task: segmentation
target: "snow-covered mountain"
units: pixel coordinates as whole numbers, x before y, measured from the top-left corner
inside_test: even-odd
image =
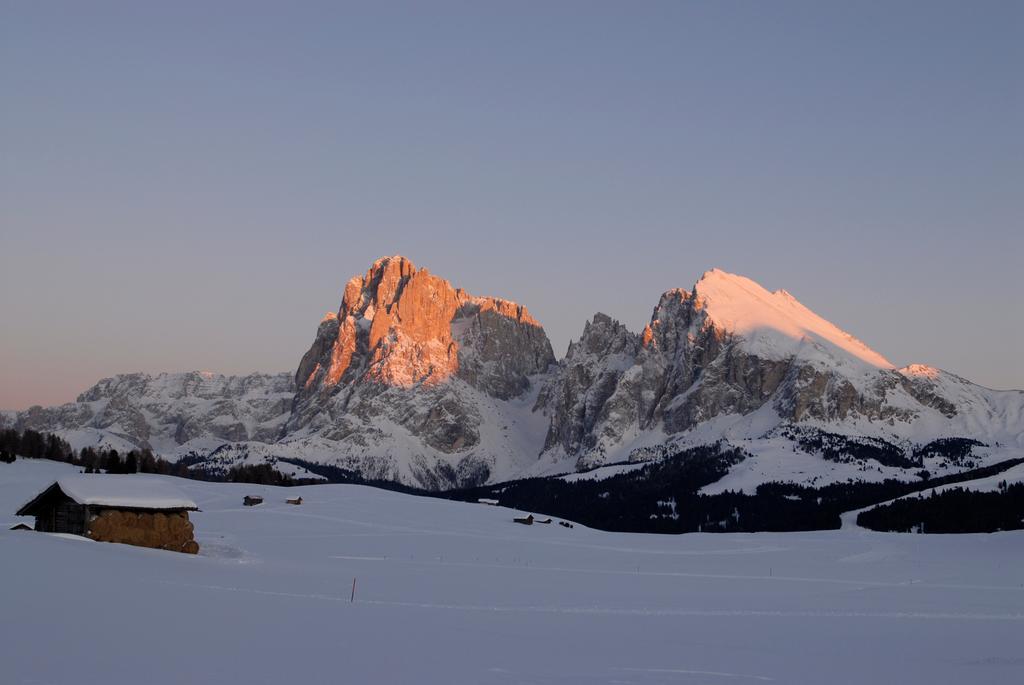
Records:
[[[534,460],[543,440],[543,428],[531,410],[539,380],[556,362],[545,331],[523,306],[505,300],[473,296],[401,257],[379,259],[365,275],[348,281],[339,311],[324,317],[312,346],[301,359],[295,380],[297,391],[283,442],[296,453],[331,454],[335,463],[373,477],[439,487],[513,477]]]
[[[822,439],[883,440],[908,453],[941,438],[965,438],[983,443],[974,456],[980,460],[1005,448],[1024,449],[1024,392],[989,390],[941,370],[915,364],[898,370],[886,358],[808,309],[783,289],[771,293],[747,278],[712,269],[691,289],[664,292],[643,332],[635,335],[602,313],[593,317],[540,394],[537,406],[551,415],[542,461],[554,464],[573,459],[578,469],[670,453],[679,448],[724,439],[756,455],[769,455],[769,465],[753,459],[738,469],[762,469],[764,476],[778,475],[779,460],[793,462],[786,452],[816,450]],[[925,465],[937,472],[960,465],[940,457]],[[851,471],[839,465],[822,465],[810,473]],[[873,464],[875,472],[899,477],[900,465],[887,469]],[[743,486],[759,483],[756,473]]]
[[[717,270],[706,272],[693,288],[664,292],[643,332],[634,333],[604,314],[596,314],[559,363],[541,326],[521,305],[495,298],[473,296],[401,257],[388,257],[347,283],[339,310],[326,315],[295,374],[225,377],[199,373],[121,376],[104,380],[68,405],[0,415],[0,423],[61,433],[78,446],[100,442],[118,447],[147,446],[166,456],[207,456],[220,465],[287,457],[339,466],[372,477],[437,488],[556,473],[664,456],[689,446],[724,440],[752,454],[722,481],[721,487],[750,488],[763,481],[903,477],[922,468],[937,473],[1024,451],[1024,391],[992,391],[937,369],[916,365],[898,369],[879,353],[803,306],[785,290],[769,292],[751,280]],[[908,457],[865,459],[879,448]],[[954,447],[928,448],[930,442],[955,437]]]
[[[117,449],[148,448],[159,454],[173,456],[191,452],[205,453],[227,442],[246,441],[273,441],[278,438],[289,415],[294,394],[293,378],[289,373],[227,376],[205,372],[151,374],[125,374],[101,380],[71,403],[48,408],[36,407],[0,418],[0,424],[61,434],[77,448],[89,445],[102,445]]]

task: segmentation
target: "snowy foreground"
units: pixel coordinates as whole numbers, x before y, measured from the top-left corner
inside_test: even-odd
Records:
[[[203,510],[192,515],[202,552],[193,556],[46,534],[8,531],[16,508],[57,477],[75,471],[62,464],[20,461],[0,471],[0,618],[0,683],[663,683],[1024,683],[1024,533],[948,536],[881,534],[855,530],[816,533],[659,536],[610,533],[551,525],[517,526],[509,509],[418,498],[357,486],[314,486],[290,489],[170,480]],[[244,508],[243,494],[264,494],[264,506]],[[285,505],[284,498],[301,493],[305,503],[298,507]],[[353,578],[357,578],[355,603],[349,602]]]

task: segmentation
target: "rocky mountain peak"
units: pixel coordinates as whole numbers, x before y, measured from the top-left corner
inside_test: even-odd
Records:
[[[922,364],[911,364],[900,369],[898,372],[907,377],[918,377],[930,379],[938,379],[943,372],[938,368]]]
[[[361,379],[399,387],[438,383],[459,373],[462,357],[473,356],[472,362],[491,361],[526,375],[544,370],[554,359],[542,328],[523,306],[503,299],[473,296],[401,256],[379,258],[364,275],[352,278],[346,285],[337,317],[324,319],[313,345],[301,361],[295,381],[300,388],[331,387]],[[500,345],[501,339],[528,337],[530,342],[522,350]],[[509,363],[522,352],[531,358],[525,364]],[[480,364],[466,371],[475,379],[481,378]],[[470,342],[480,349],[465,349]]]
[[[583,332],[579,340],[570,343],[566,359],[573,359],[583,355],[597,355],[614,354],[624,352],[635,354],[637,345],[636,336],[618,321],[603,313],[598,312],[585,324]]]
[[[525,307],[500,298],[476,297],[400,256],[378,259],[365,274],[347,281],[337,317],[321,322],[315,340],[301,360],[295,379],[298,390],[288,432],[294,432],[309,427],[343,437],[354,435],[363,445],[374,441],[362,434],[360,426],[383,414],[443,453],[472,447],[480,439],[476,427],[481,420],[473,402],[463,399],[460,383],[493,399],[506,400],[522,394],[531,386],[530,376],[545,372],[555,361],[547,335]]]
[[[631,437],[648,430],[679,436],[715,418],[747,416],[762,410],[766,426],[779,421],[844,421],[852,418],[911,421],[916,414],[902,398],[888,404],[887,395],[906,391],[922,404],[952,416],[952,404],[943,401],[935,389],[901,381],[888,360],[830,322],[813,313],[785,290],[770,292],[752,280],[714,268],[703,275],[691,290],[674,289],[663,292],[643,332],[637,337],[623,329],[614,336],[609,332],[620,325],[600,314],[587,324],[578,343],[573,343],[559,373],[543,391],[538,404],[552,415],[545,446],[553,452],[578,457],[578,464],[589,465],[627,456]],[[634,344],[614,344],[620,339]]]
[[[345,288],[338,316],[343,319],[346,315],[364,315],[370,307],[368,318],[372,319],[376,309],[382,306],[387,307],[395,304],[402,290],[408,281],[418,271],[412,261],[402,256],[394,256],[377,259],[363,277],[356,276],[349,280]]]
[[[421,382],[436,383],[452,375],[457,369],[456,350],[452,348],[450,324],[464,297],[446,281],[416,267],[407,257],[395,256],[378,259],[363,276],[352,277],[345,286],[341,304],[336,317],[323,320],[313,345],[300,362],[295,382],[302,388],[317,386],[333,387],[360,377],[371,378],[385,384],[408,387]]]

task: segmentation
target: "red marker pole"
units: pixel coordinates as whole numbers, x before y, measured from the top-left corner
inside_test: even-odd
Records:
[[[354,597],[356,585],[356,579],[354,576],[353,580],[351,593],[350,602],[354,602]]]

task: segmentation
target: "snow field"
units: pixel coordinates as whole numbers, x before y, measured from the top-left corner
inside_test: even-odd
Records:
[[[514,525],[512,509],[420,498],[357,486],[313,486],[289,489],[168,479],[203,510],[192,514],[201,555],[193,556],[44,534],[8,531],[15,508],[55,479],[75,472],[65,465],[21,460],[0,467],[0,560],[0,618],[5,628],[0,647],[0,681],[7,683],[281,683],[718,683],[761,682],[798,683],[1009,683],[1024,680],[1024,533],[942,536],[879,534],[856,530],[807,533],[668,536],[606,533],[578,526]],[[264,495],[265,505],[242,507],[244,494]],[[285,505],[284,497],[302,494],[303,506]],[[352,579],[357,578],[355,602],[350,602]]]

